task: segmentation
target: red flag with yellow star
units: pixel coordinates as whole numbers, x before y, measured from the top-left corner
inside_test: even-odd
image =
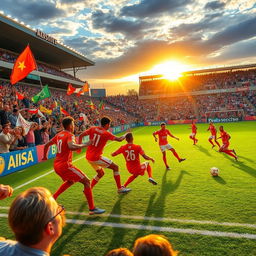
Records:
[[[27,45],[27,47],[25,49],[19,56],[16,60],[13,67],[12,73],[10,79],[12,85],[17,83],[19,81],[26,77],[29,73],[38,68],[37,67],[37,66],[33,55],[30,49],[29,45]]]

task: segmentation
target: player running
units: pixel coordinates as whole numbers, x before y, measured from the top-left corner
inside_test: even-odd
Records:
[[[223,152],[233,157],[237,162],[237,157],[236,153],[234,149],[232,150],[228,149],[230,143],[229,142],[229,141],[231,137],[225,130],[224,132],[223,126],[220,126],[219,131],[220,129],[220,134],[221,136],[217,139],[221,138],[223,143],[224,144],[220,147],[219,152]]]
[[[143,176],[146,170],[149,178],[148,181],[154,185],[157,185],[157,183],[152,177],[152,170],[150,165],[149,162],[140,163],[140,154],[144,159],[152,161],[154,164],[154,159],[148,156],[144,153],[144,151],[140,145],[137,145],[133,144],[133,137],[132,133],[128,133],[127,132],[126,137],[127,144],[122,146],[117,150],[110,155],[115,156],[116,156],[122,153],[126,161],[126,165],[128,170],[132,175],[128,178],[124,185],[124,187],[126,187],[136,178],[140,175]]]
[[[154,132],[153,135],[155,139],[156,143],[158,139],[157,139],[156,135],[158,135],[159,139],[159,144],[161,151],[163,155],[163,160],[165,164],[167,170],[170,170],[170,168],[167,163],[166,156],[166,152],[164,151],[168,150],[172,151],[173,155],[177,158],[179,162],[186,160],[185,158],[180,158],[179,156],[173,147],[169,144],[168,143],[167,139],[168,135],[171,137],[177,139],[175,140],[179,140],[180,139],[171,134],[169,130],[167,128],[166,130],[166,125],[165,123],[161,123],[161,129],[157,131]]]
[[[195,146],[198,141],[198,139],[196,139],[197,129],[196,124],[195,126],[195,122],[193,119],[192,122],[191,127],[192,131],[189,137],[190,139],[194,141],[193,146],[194,144]]]
[[[98,214],[102,214],[106,210],[97,208],[95,206],[89,178],[79,169],[72,165],[72,151],[74,151],[86,147],[91,144],[91,140],[87,143],[83,144],[76,144],[75,140],[74,131],[74,119],[71,117],[67,117],[62,120],[62,124],[65,130],[59,133],[47,143],[45,144],[44,151],[44,155],[43,160],[47,160],[47,156],[48,150],[51,145],[56,144],[57,148],[57,152],[56,157],[54,161],[54,169],[57,174],[63,179],[63,183],[55,193],[53,196],[56,200],[61,193],[62,193],[76,182],[81,182],[84,186],[84,194],[87,200],[89,208],[89,215]]]
[[[208,140],[211,144],[213,149],[216,145],[212,142],[213,139],[218,146],[220,149],[220,145],[218,141],[217,140],[217,130],[213,123],[211,121],[209,124],[209,128],[206,130],[211,132],[211,135]]]
[[[106,157],[102,156],[103,150],[108,140],[117,141],[121,142],[125,139],[125,135],[118,137],[115,136],[107,130],[109,129],[111,120],[107,117],[103,117],[101,120],[101,127],[92,127],[83,132],[79,137],[79,142],[81,143],[83,137],[89,135],[89,139],[92,140],[92,144],[88,146],[86,153],[86,158],[90,164],[97,173],[97,175],[93,179],[91,184],[91,188],[93,188],[103,176],[104,172],[103,168],[107,168],[113,170],[114,177],[118,191],[118,193],[126,193],[132,190],[121,186],[121,180],[119,171],[119,167],[109,159]]]

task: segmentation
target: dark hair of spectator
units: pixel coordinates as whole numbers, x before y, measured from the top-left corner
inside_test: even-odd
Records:
[[[73,121],[75,120],[73,118],[69,116],[70,117],[66,117],[62,120],[62,124],[65,130],[66,129],[67,129],[72,122]]]
[[[101,120],[101,126],[103,127],[111,122],[111,119],[107,117],[103,117]]]

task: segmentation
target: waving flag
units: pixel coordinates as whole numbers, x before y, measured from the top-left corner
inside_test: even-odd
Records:
[[[16,92],[16,97],[19,101],[20,100],[24,99],[24,95],[19,93],[16,91],[15,94]]]
[[[69,95],[73,94],[76,90],[77,89],[73,87],[71,83],[68,84],[67,95]]]
[[[52,110],[50,109],[45,108],[43,105],[40,105],[39,109],[40,111],[49,115],[53,114],[52,113]]]
[[[61,107],[60,108],[61,113],[67,116],[70,116],[70,114],[65,110]]]
[[[104,110],[105,108],[103,101],[102,100],[98,106],[99,111],[100,110]]]
[[[33,55],[30,49],[29,44],[25,49],[19,56],[16,60],[13,67],[12,73],[10,79],[10,81],[12,85],[23,79],[31,72],[36,69],[37,69],[37,66]]]
[[[51,96],[48,86],[49,85],[45,85],[41,91],[36,95],[32,97],[32,101],[35,103],[36,103],[42,100]]]

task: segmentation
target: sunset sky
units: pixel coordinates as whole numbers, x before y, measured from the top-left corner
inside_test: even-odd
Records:
[[[255,0],[196,1],[190,0],[99,0],[20,0],[1,0],[1,10],[15,18],[43,31],[81,52],[88,58],[96,62],[95,66],[79,72],[80,79],[88,80],[92,87],[105,87],[109,94],[126,93],[129,88],[138,89],[138,77],[143,74],[154,73],[153,68],[158,65],[170,61],[175,61],[185,65],[185,68],[190,70],[207,67],[249,63],[256,63],[256,5]]]

